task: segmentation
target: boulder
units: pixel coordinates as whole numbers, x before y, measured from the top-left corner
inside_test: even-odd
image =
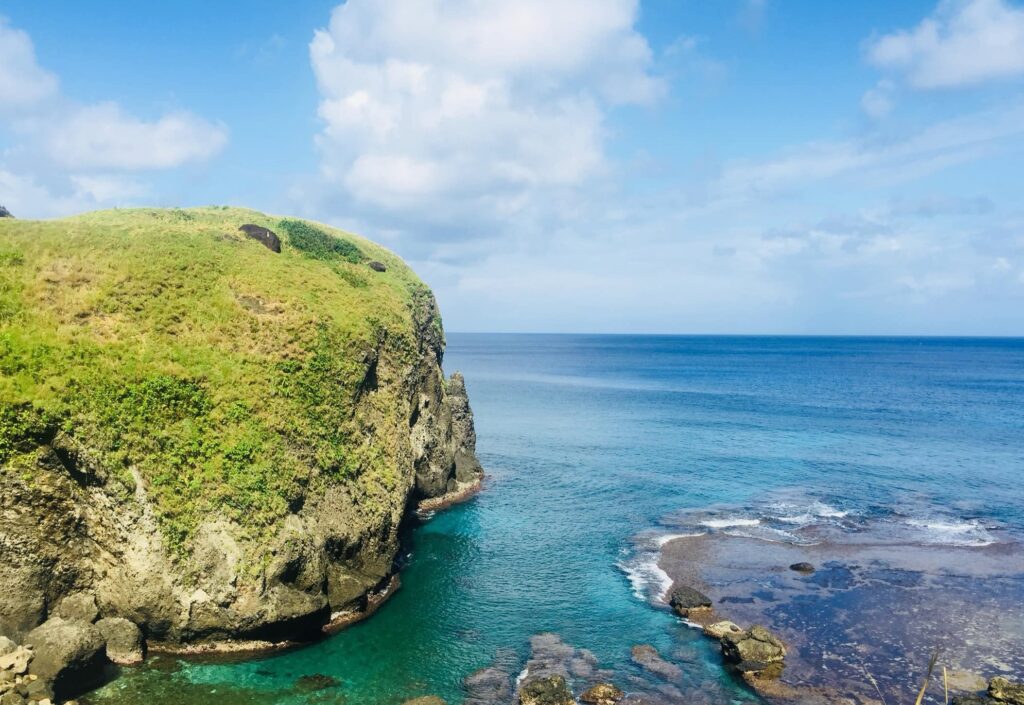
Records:
[[[102,682],[103,670],[106,661],[104,651],[104,638],[97,627],[86,622],[65,620],[55,616],[33,630],[26,635],[25,642],[33,648],[34,657],[29,666],[29,673],[52,683],[58,699],[67,699]]]
[[[538,678],[527,682],[520,688],[519,699],[521,705],[575,705],[575,701],[571,692],[566,683],[565,678],[560,675],[555,675],[544,678]]]
[[[144,656],[142,632],[131,620],[118,617],[100,619],[95,625],[102,635],[106,643],[106,654],[108,659],[114,663],[121,665],[133,665],[141,662]]]
[[[20,694],[13,690],[12,690],[0,695],[0,705],[25,705],[26,701]]]
[[[247,235],[246,236],[259,242],[272,251],[276,253],[281,253],[281,243],[279,237],[272,231],[267,228],[253,224],[244,224],[238,228]]]
[[[631,657],[634,663],[651,673],[665,680],[674,681],[682,678],[682,669],[677,665],[669,662],[662,658],[655,648],[649,645],[635,645],[631,651]]]
[[[676,586],[671,590],[669,604],[681,616],[686,617],[690,615],[691,611],[707,610],[711,608],[712,602],[710,598],[693,588],[683,585]]]
[[[770,664],[784,661],[786,653],[784,645],[781,641],[762,626],[754,626],[749,631],[736,633],[730,632],[725,634],[721,640],[723,657],[732,664],[741,664],[745,662],[749,664]],[[748,671],[761,670],[751,666]]]
[[[0,656],[6,655],[14,651],[18,647],[17,643],[4,636],[0,635]]]
[[[808,562],[797,562],[789,566],[790,570],[806,574],[813,573],[815,569],[814,565]]]
[[[1013,705],[1024,705],[1024,684],[1012,682],[1003,677],[995,677],[989,682],[988,693],[993,699]]]
[[[382,263],[378,261],[372,261],[367,264],[370,268],[377,272],[386,272],[386,266]]]
[[[705,626],[703,630],[705,635],[709,636],[716,639],[721,639],[728,634],[738,634],[743,632],[742,628],[730,621],[725,620]]]
[[[33,651],[25,646],[15,646],[15,648],[0,656],[0,671],[9,671],[16,675],[21,675],[27,672],[30,663],[34,656]]]
[[[580,697],[580,701],[589,705],[613,705],[624,697],[624,692],[612,684],[608,683],[599,683],[586,690]]]
[[[96,621],[99,613],[94,596],[88,593],[81,592],[70,594],[60,601],[55,615],[65,620],[76,620],[91,623]]]

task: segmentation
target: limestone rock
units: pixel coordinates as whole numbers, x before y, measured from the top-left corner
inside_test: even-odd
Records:
[[[612,684],[608,683],[599,683],[586,690],[580,697],[580,701],[589,705],[613,705],[624,697],[624,692]]]
[[[88,593],[78,592],[66,596],[57,607],[56,615],[65,620],[76,620],[91,623],[96,621],[99,613],[94,596]]]
[[[559,675],[530,680],[520,688],[519,699],[521,705],[576,705],[573,696],[566,683],[565,678]]]
[[[660,677],[665,680],[674,681],[681,679],[683,670],[677,665],[666,661],[652,645],[635,645],[631,651],[631,658],[637,665],[651,673]]]
[[[0,657],[0,671],[9,671],[17,675],[21,675],[27,672],[30,663],[34,656],[33,651],[25,646],[17,646]]]
[[[672,608],[680,615],[685,617],[690,615],[691,611],[705,610],[710,609],[712,605],[711,599],[697,590],[691,587],[683,585],[677,585],[672,588],[669,602]]]
[[[716,639],[721,639],[728,634],[739,634],[744,630],[731,621],[725,620],[705,626],[703,630],[704,634]]]
[[[238,228],[243,232],[251,239],[256,240],[275,253],[281,253],[281,243],[279,237],[272,231],[264,227],[252,224],[244,224]]]
[[[4,656],[14,651],[18,647],[17,643],[13,641],[5,636],[0,635],[0,656]]]
[[[130,665],[139,663],[144,659],[142,632],[132,621],[119,617],[100,619],[95,625],[106,641],[106,654],[109,660],[120,665]]]
[[[1024,684],[1012,682],[1002,677],[995,677],[989,682],[988,691],[989,695],[996,700],[1014,705],[1024,705]]]
[[[102,672],[105,661],[103,636],[97,627],[85,622],[64,620],[55,616],[27,634],[24,641],[34,649],[34,656],[28,671],[41,679],[53,682],[55,692],[60,699],[75,695],[98,683],[102,678]]]
[[[785,647],[781,641],[762,626],[754,626],[749,631],[736,633],[730,632],[724,635],[721,641],[723,655],[728,662],[735,664],[769,664],[783,661],[786,654]],[[759,670],[753,666],[744,670]]]

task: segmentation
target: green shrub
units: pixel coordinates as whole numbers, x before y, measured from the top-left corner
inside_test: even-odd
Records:
[[[337,238],[303,221],[285,219],[280,222],[279,227],[288,234],[290,244],[311,258],[328,261],[341,259],[356,264],[363,262],[365,257],[361,250],[353,243],[347,240]]]

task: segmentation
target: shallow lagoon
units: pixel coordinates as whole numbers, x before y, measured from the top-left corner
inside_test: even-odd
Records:
[[[162,657],[131,671],[89,698],[92,703],[235,702],[392,704],[425,693],[460,701],[463,677],[496,661],[514,678],[529,656],[529,639],[538,632],[555,631],[568,644],[588,650],[626,686],[641,675],[630,659],[630,646],[648,642],[683,668],[678,686],[688,702],[745,701],[753,698],[722,666],[714,646],[657,604],[665,580],[644,540],[679,530],[679,513],[717,506],[760,506],[782,494],[793,517],[824,506],[861,516],[901,515],[923,532],[920,541],[962,540],[963,534],[947,527],[971,526],[998,541],[1021,534],[1024,523],[1024,340],[450,335],[446,369],[464,371],[476,415],[480,456],[489,474],[484,491],[471,501],[425,519],[411,530],[402,587],[372,618],[318,644],[253,661],[205,663]]]

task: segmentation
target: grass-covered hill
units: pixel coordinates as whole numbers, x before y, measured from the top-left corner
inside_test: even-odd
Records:
[[[368,383],[378,386],[375,360],[387,346],[389,359],[414,364],[422,338],[415,312],[425,312],[440,341],[440,327],[429,291],[399,258],[372,242],[322,225],[225,206],[188,209],[131,209],[102,211],[49,222],[0,218],[0,468],[31,481],[40,445],[56,445],[78,469],[131,496],[140,477],[170,547],[181,550],[205,516],[223,515],[256,537],[286,514],[313,484],[350,483],[369,501],[394,490],[399,479],[393,439],[367,439],[368,410],[354,410]],[[371,403],[383,417],[400,404],[398,387],[381,384]],[[279,253],[239,229],[244,225],[264,226],[280,237]]]

